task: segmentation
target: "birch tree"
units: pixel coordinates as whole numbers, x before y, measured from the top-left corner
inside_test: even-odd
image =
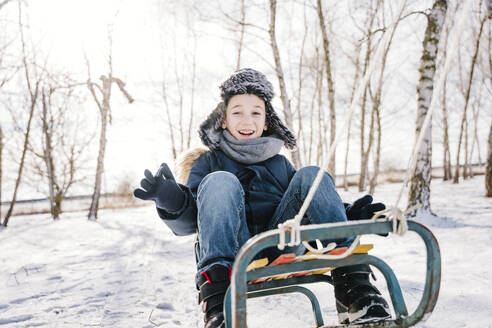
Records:
[[[372,111],[373,120],[375,121],[376,147],[374,154],[374,169],[369,181],[369,193],[371,194],[375,193],[375,189],[379,172],[381,153],[382,130],[381,121],[381,108],[383,88],[387,58],[393,41],[394,35],[400,21],[401,17],[396,22],[396,26],[393,28],[387,44],[384,49],[377,81],[376,92],[371,92],[372,104],[373,104]],[[383,6],[383,22],[384,20],[384,4]]]
[[[0,44],[0,91],[5,84],[10,80],[12,76],[7,68],[4,64],[4,59],[6,52],[7,46],[11,43],[7,41],[7,42]],[[0,122],[0,224],[2,220],[2,213],[1,209],[2,195],[3,179],[2,181],[3,173],[3,161],[2,157],[4,150],[4,136],[2,128],[2,122]],[[0,2],[0,12],[5,5],[12,0],[4,0]]]
[[[87,58],[86,59],[88,74],[87,86],[93,99],[97,106],[100,116],[100,125],[99,149],[97,161],[94,188],[88,215],[88,220],[97,220],[97,215],[101,193],[102,176],[104,171],[104,160],[107,141],[106,137],[108,122],[110,125],[112,120],[111,113],[111,105],[112,85],[116,84],[123,95],[125,96],[129,103],[133,103],[134,99],[130,95],[125,88],[125,83],[120,79],[113,76],[112,63],[111,49],[108,58],[108,71],[106,75],[101,75],[99,79],[101,83],[97,83],[91,79],[90,64]]]
[[[2,213],[1,209],[2,195],[2,186],[3,168],[3,157],[2,159],[4,143],[3,138],[3,131],[1,125],[0,126],[0,219],[1,221]]]
[[[487,157],[485,175],[485,177],[486,197],[492,197],[492,123],[491,123],[488,136],[488,146]]]
[[[300,49],[299,50],[298,74],[297,97],[296,112],[298,120],[297,140],[302,140],[303,130],[303,119],[302,106],[301,106],[303,94],[302,93],[304,85],[303,69],[306,66],[305,61],[305,46],[308,33],[308,28],[306,12],[306,5],[304,2],[303,9],[303,25],[304,31]],[[304,150],[303,154],[305,160],[306,156],[306,144],[302,145]],[[299,143],[298,149],[301,154],[301,146]]]
[[[374,115],[371,115],[367,145],[365,140],[366,134],[365,127],[366,129],[366,118],[368,102],[368,93],[370,89],[370,81],[365,89],[362,97],[360,125],[360,170],[358,190],[363,192],[366,188],[368,165],[368,159],[373,145],[374,135]],[[366,45],[362,71],[362,77],[366,74],[373,51],[372,47],[374,32],[374,26],[380,3],[378,0],[373,8],[374,3],[370,2],[370,7],[367,13],[367,19],[364,25],[366,29],[363,33],[366,40]]]
[[[29,141],[32,121],[37,103],[39,99],[40,84],[45,74],[45,68],[43,67],[39,68],[34,58],[32,65],[26,48],[26,42],[24,36],[24,27],[22,21],[22,13],[20,1],[18,7],[19,19],[19,25],[21,40],[22,59],[23,73],[25,78],[27,99],[28,115],[24,136],[23,146],[20,158],[12,198],[9,207],[2,223],[3,227],[7,227],[14,208],[16,203],[18,190],[23,177],[23,173]]]
[[[237,52],[236,69],[237,70],[241,68],[241,58],[243,47],[245,34],[246,26],[246,11],[245,0],[241,0],[240,3],[240,17],[239,26],[240,24],[239,36],[237,44],[237,48],[238,50]]]
[[[446,181],[452,179],[451,160],[449,141],[449,131],[447,105],[446,97],[447,91],[446,84],[445,80],[443,87],[442,93],[442,113],[443,135],[443,180]],[[443,56],[445,57],[445,53]]]
[[[327,83],[328,91],[328,96],[330,124],[330,145],[333,144],[336,137],[336,122],[335,99],[335,89],[331,64],[330,51],[330,44],[327,33],[326,28],[326,24],[321,0],[317,0],[317,6],[316,8],[318,16],[320,27],[323,43],[324,64],[325,70],[325,75]],[[329,160],[328,170],[332,175],[335,180],[336,158],[336,153],[334,150]]]
[[[362,41],[358,41],[355,47],[355,52],[354,58],[350,58],[354,65],[354,75],[350,99],[350,103],[352,103],[354,96],[357,84],[360,78],[361,73],[360,58]],[[346,145],[344,161],[343,186],[345,191],[348,191],[348,183],[347,176],[349,151],[350,147],[350,139],[351,135],[352,123],[353,116],[350,116],[347,129],[346,140]],[[353,16],[352,18],[354,21],[355,19]]]
[[[449,141],[449,128],[448,119],[447,96],[447,79],[445,79],[442,89],[442,99],[441,103],[442,117],[442,127],[443,159],[443,181],[446,181],[452,179],[451,157]],[[447,48],[449,35],[449,31],[453,23],[457,10],[459,6],[456,6],[453,15],[448,15],[449,19],[448,23],[444,27],[444,37],[441,49],[442,53],[441,60],[441,66],[444,67],[445,59],[447,55]],[[447,73],[443,71],[444,75]]]
[[[485,177],[485,193],[486,197],[492,197],[492,123],[491,121],[488,137],[487,156],[486,160]],[[492,0],[488,2],[489,23],[488,44],[488,60],[489,72],[490,84],[492,87]]]
[[[455,184],[459,182],[460,156],[461,149],[461,145],[466,126],[467,110],[470,100],[470,94],[471,92],[474,73],[480,47],[480,41],[485,23],[487,18],[485,17],[480,20],[480,24],[478,34],[475,40],[474,52],[471,60],[469,73],[466,87],[463,112],[461,121],[460,130],[458,141],[455,167],[455,171],[453,181]]]
[[[432,126],[430,123],[426,130],[422,132],[422,127],[429,108],[433,92],[433,84],[436,67],[436,60],[440,35],[446,14],[447,4],[445,0],[436,0],[427,17],[427,25],[423,42],[423,47],[419,70],[420,76],[417,88],[417,94],[418,98],[417,103],[416,135],[418,139],[419,133],[424,133],[423,141],[417,153],[416,164],[411,181],[408,199],[408,209],[416,205],[421,206],[420,210],[415,209],[409,214],[414,217],[418,212],[423,213],[431,213],[430,195],[432,143]]]
[[[292,131],[294,131],[293,126],[293,117],[291,108],[291,104],[287,93],[287,89],[283,70],[280,55],[280,53],[276,38],[276,20],[277,0],[269,0],[270,8],[270,22],[269,29],[270,43],[272,50],[275,64],[276,74],[278,79],[280,91],[280,96],[284,110],[285,122],[288,128]],[[300,168],[301,166],[299,150],[297,149],[291,152],[291,158],[295,167]]]

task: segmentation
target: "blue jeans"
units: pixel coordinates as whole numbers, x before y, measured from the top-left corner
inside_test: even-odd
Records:
[[[250,238],[261,231],[250,231],[246,220],[244,191],[237,177],[231,173],[223,171],[217,171],[207,175],[199,185],[197,197],[199,250],[197,267],[198,273],[208,270],[213,264],[219,264],[227,267],[232,266],[233,261],[241,246]],[[345,208],[337,192],[332,177],[326,172],[300,224],[315,224],[339,222],[347,221]],[[319,169],[318,167],[311,166],[302,168],[295,173],[274,214],[268,223],[267,230],[276,229],[279,224],[293,218],[298,212]],[[269,248],[262,252],[260,257],[268,257],[270,261],[282,253],[289,253],[304,254],[305,248],[301,246],[287,247],[281,252],[277,247]],[[336,240],[337,247],[348,246],[354,238]],[[331,241],[323,241],[324,246]]]

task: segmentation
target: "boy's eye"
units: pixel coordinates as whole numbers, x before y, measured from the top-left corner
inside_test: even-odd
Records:
[[[262,114],[259,112],[252,112],[254,113],[252,114],[257,116]]]

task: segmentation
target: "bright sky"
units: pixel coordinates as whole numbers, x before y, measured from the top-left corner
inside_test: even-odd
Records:
[[[108,39],[108,31],[112,29],[113,43],[113,74],[127,83],[127,89],[136,100],[131,106],[114,86],[112,99],[113,123],[108,130],[108,140],[105,162],[106,166],[105,182],[110,189],[123,177],[130,176],[137,184],[145,168],[154,169],[164,161],[172,163],[172,156],[168,148],[169,142],[159,90],[156,86],[148,88],[150,83],[160,81],[164,76],[171,84],[176,70],[186,69],[180,62],[181,58],[190,47],[185,36],[187,22],[182,18],[183,12],[177,12],[177,19],[167,11],[173,4],[156,1],[141,2],[126,0],[89,1],[61,0],[46,0],[42,1],[28,1],[24,11],[24,24],[29,23],[29,31],[44,55],[49,53],[49,62],[57,68],[63,66],[67,72],[78,73],[81,81],[87,80],[84,51],[90,61],[93,80],[98,81],[99,75],[107,73]],[[224,53],[224,43],[211,33],[200,37],[198,47],[205,45],[203,49],[198,48],[197,66],[204,67],[211,71],[210,78],[216,83],[208,89],[202,88],[196,92],[198,98],[202,92],[212,96],[203,107],[212,109],[218,96],[218,83],[230,69],[224,66],[224,73],[213,73],[214,68],[202,63],[207,60],[211,62],[220,58],[218,54]],[[8,9],[16,20],[18,15],[17,2],[8,3]],[[85,111],[98,111],[89,95]],[[184,81],[184,95],[188,96],[188,81]],[[88,124],[88,128],[93,128],[99,123],[95,121]],[[199,80],[196,85],[209,84]],[[178,61],[169,61],[176,56]]]

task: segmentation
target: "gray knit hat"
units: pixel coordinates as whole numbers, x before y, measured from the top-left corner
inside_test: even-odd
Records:
[[[225,80],[220,86],[222,100],[204,122],[200,125],[199,134],[202,141],[205,145],[211,149],[217,149],[222,131],[222,123],[224,122],[226,114],[226,108],[229,101],[234,95],[243,94],[253,94],[263,99],[265,103],[266,119],[267,129],[263,134],[263,136],[275,137],[284,141],[284,146],[289,149],[296,148],[296,138],[282,122],[271,105],[271,101],[274,96],[273,86],[262,73],[250,68],[236,70],[227,80]]]

